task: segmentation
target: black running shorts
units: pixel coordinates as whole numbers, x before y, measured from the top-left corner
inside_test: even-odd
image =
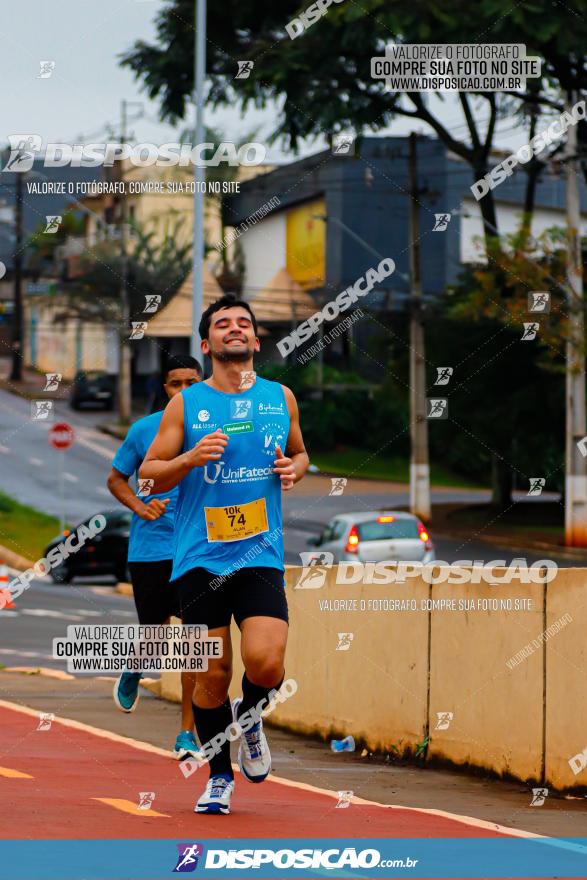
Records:
[[[288,610],[285,592],[283,571],[274,568],[258,567],[243,568],[226,576],[215,575],[200,566],[189,571],[173,582],[178,588],[183,624],[207,626],[209,629],[228,626],[233,615],[238,626],[245,618],[256,616],[264,616],[277,618],[288,622]]]
[[[128,567],[130,572],[133,589],[134,599],[140,624],[161,624],[171,616],[180,616],[180,608],[176,582],[169,581],[172,569],[172,560],[144,562],[129,562]]]

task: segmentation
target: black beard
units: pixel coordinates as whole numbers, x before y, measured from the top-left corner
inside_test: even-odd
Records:
[[[215,351],[210,348],[210,357],[219,361],[224,362],[242,363],[250,360],[253,355],[253,350],[245,349],[247,350],[241,352],[229,350],[223,351]]]

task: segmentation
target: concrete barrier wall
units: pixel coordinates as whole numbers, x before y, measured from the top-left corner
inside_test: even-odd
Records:
[[[351,734],[370,748],[394,753],[413,752],[428,737],[427,760],[441,759],[566,789],[587,784],[587,710],[583,695],[587,678],[587,614],[586,569],[561,569],[550,583],[489,584],[474,576],[480,583],[429,585],[419,578],[409,578],[405,584],[336,584],[336,568],[326,571],[323,585],[317,589],[296,589],[302,569],[289,566],[286,575],[291,624],[285,674],[298,682],[298,692],[274,711],[270,722],[297,732],[325,737]],[[179,675],[163,674],[161,696],[179,700]],[[239,693],[242,670],[235,627],[233,694]],[[340,650],[340,633],[353,633],[348,650]]]

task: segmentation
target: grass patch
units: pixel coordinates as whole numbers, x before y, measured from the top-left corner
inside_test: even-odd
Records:
[[[41,557],[46,546],[60,531],[59,519],[40,512],[33,508],[20,504],[0,491],[0,544],[16,553],[29,559],[35,560]]]
[[[390,480],[396,482],[409,483],[409,460],[404,457],[390,457],[351,447],[345,447],[332,451],[314,453],[311,457],[311,463],[315,465],[322,471],[329,474],[381,480]],[[431,483],[435,486],[440,486],[477,489],[486,487],[455,474],[440,464],[431,463]]]
[[[560,503],[551,501],[539,502],[517,502],[505,511],[497,511],[489,505],[470,505],[438,504],[433,507],[433,521],[435,529],[470,535],[477,532],[482,539],[484,531],[492,535],[521,538],[525,536],[531,539],[564,544],[564,508]]]

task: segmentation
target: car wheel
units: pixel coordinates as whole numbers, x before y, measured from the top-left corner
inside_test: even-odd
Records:
[[[69,570],[67,566],[61,565],[51,570],[51,577],[54,583],[63,584],[69,583],[71,579],[71,575]]]

